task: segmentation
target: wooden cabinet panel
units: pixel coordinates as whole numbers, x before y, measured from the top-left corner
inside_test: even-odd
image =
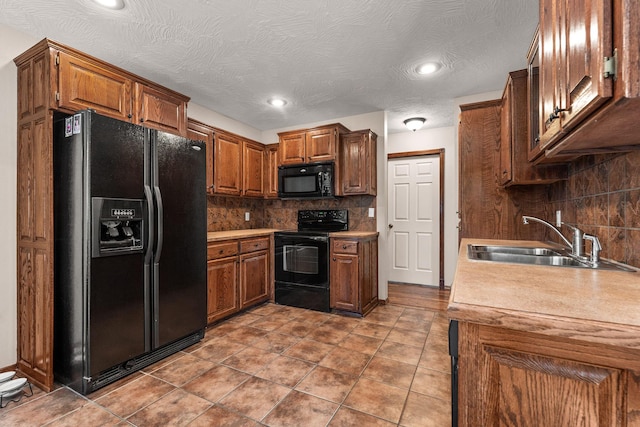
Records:
[[[214,243],[209,243],[207,247],[207,260],[216,259],[230,257],[238,254],[238,245],[237,241],[230,241],[232,242]]]
[[[33,198],[32,193],[33,190],[32,185],[34,179],[33,160],[33,122],[27,122],[20,126],[18,130],[18,146],[17,151],[18,159],[18,171],[17,202],[18,206],[17,217],[17,223],[18,231],[17,236],[19,243],[22,241],[32,241],[34,232],[33,227],[34,222],[33,218],[34,214]]]
[[[264,146],[261,144],[248,141],[243,141],[243,195],[253,197],[264,197],[264,168]]]
[[[238,285],[238,259],[235,255],[234,257],[217,259],[208,261],[207,266],[207,272],[208,294],[207,298],[208,316],[207,314],[208,324],[228,316],[240,310],[239,302]],[[234,243],[237,251],[237,242]]]
[[[185,99],[140,83],[135,83],[135,99],[134,104],[136,107],[135,122],[142,124],[146,126],[179,135],[187,136],[187,110],[186,106],[187,102]]]
[[[333,254],[331,260],[331,281],[330,306],[334,309],[355,312],[360,312],[359,290],[359,261],[357,255]]]
[[[634,413],[638,405],[633,398],[627,404],[627,396],[637,396],[639,391],[638,373],[622,368],[630,360],[638,360],[631,354],[611,347],[594,350],[591,344],[516,331],[461,322],[459,326],[458,393],[459,425],[510,425],[525,426],[558,425],[620,426],[633,425],[638,421]]]
[[[496,173],[500,185],[505,186],[518,185],[547,184],[567,178],[567,167],[563,165],[551,166],[535,165],[528,161],[529,149],[527,145],[530,140],[528,134],[529,128],[528,123],[530,111],[528,110],[527,93],[528,70],[520,70],[509,73],[503,94],[501,107],[500,140],[500,151]]]
[[[240,305],[241,309],[265,301],[269,298],[269,251],[258,251],[240,255]]]
[[[242,191],[242,170],[241,166],[242,158],[242,141],[237,137],[218,131],[214,135],[214,169],[213,173],[214,181],[214,190],[216,194],[241,195]]]
[[[240,240],[240,253],[245,253],[263,250],[268,250],[270,246],[270,239],[267,237],[260,237],[260,238]]]
[[[50,124],[52,120],[48,115],[35,121],[34,124],[33,155],[34,169],[33,183],[34,229],[34,236],[35,241],[44,242],[48,242],[52,241],[53,228],[53,161],[52,144],[50,144],[48,135],[52,132]]]
[[[278,194],[278,182],[279,144],[270,144],[265,147],[265,169],[264,173],[265,179],[264,181],[265,185],[265,198],[277,198]]]
[[[188,119],[187,138],[194,140],[200,140],[205,142],[206,146],[206,192],[209,194],[213,194],[213,180],[214,158],[214,133],[212,128],[202,123],[196,121],[192,119]]]
[[[376,159],[376,147],[377,135],[369,130],[363,130],[342,134],[340,138],[340,154],[339,158],[340,172],[337,186],[339,187],[338,195],[376,195],[377,182]]]
[[[306,161],[310,163],[331,161],[336,159],[336,153],[337,133],[335,129],[330,128],[326,129],[320,129],[307,131],[305,137],[305,141]]]
[[[305,145],[305,132],[296,132],[292,133],[287,133],[280,135],[279,141],[279,149],[280,165],[301,164],[306,162]]]
[[[330,244],[330,308],[365,315],[378,304],[377,245],[377,237],[366,237],[368,238],[348,239],[332,238]]]
[[[120,74],[98,66],[93,63],[78,57],[70,55],[65,52],[59,52],[59,96],[58,107],[72,111],[90,108],[101,114],[125,121],[129,121],[131,117],[131,99],[132,81],[127,77]]]

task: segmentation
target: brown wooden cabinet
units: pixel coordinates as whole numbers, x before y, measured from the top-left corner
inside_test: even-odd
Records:
[[[240,308],[242,309],[268,300],[270,292],[270,258],[271,246],[269,237],[260,237],[258,238],[240,240]]]
[[[540,5],[540,136],[541,151],[558,140],[612,96],[612,87],[613,79],[604,77],[605,57],[613,56],[612,21],[612,0],[597,0],[589,3],[571,2],[564,0],[541,0]]]
[[[583,342],[578,339],[569,339],[482,325],[462,321],[459,325],[458,394],[459,422],[461,426],[488,426],[503,425],[526,426],[559,426],[582,425],[609,427],[638,425],[640,405],[640,365],[636,350],[619,348]]]
[[[264,157],[265,161],[264,172],[265,194],[264,193],[265,198],[278,198],[278,164],[279,160],[278,156],[279,144],[271,144],[266,146],[265,147],[265,155]]]
[[[207,322],[211,323],[226,317],[240,310],[239,300],[238,257],[238,244],[236,240],[231,242],[211,243],[208,246],[207,279]]]
[[[214,194],[253,197],[264,197],[264,145],[218,128],[214,128],[213,190]]]
[[[528,144],[529,140],[528,127],[529,114],[527,94],[528,73],[526,69],[509,73],[503,94],[501,107],[500,140],[500,154],[498,159],[496,175],[501,186],[541,184],[547,184],[567,178],[567,167],[563,165],[536,166],[528,161]]]
[[[501,161],[500,141],[501,137],[501,113],[502,99],[462,105],[461,109],[458,140],[459,144],[459,197],[458,204],[460,220],[458,227],[460,239],[466,237],[509,239],[524,239],[545,240],[545,227],[523,227],[521,218],[523,214],[546,218],[550,218],[550,213],[543,212],[547,195],[546,186],[510,186],[505,188],[499,183],[497,166]]]
[[[243,160],[242,164],[243,176],[243,186],[242,195],[252,197],[264,197],[264,145],[256,142],[243,140]]]
[[[186,136],[187,132],[187,105],[189,98],[131,74],[114,66],[67,47],[48,41],[48,48],[57,72],[52,75],[53,105],[50,107],[70,112],[90,108],[101,114],[121,120],[134,122],[152,128]]]
[[[150,127],[171,133],[181,135],[186,135],[187,125],[187,104],[183,97],[137,82],[135,85],[135,99],[134,104],[136,107],[134,118],[134,122]]]
[[[365,315],[375,307],[378,303],[377,256],[377,236],[354,238],[331,238],[330,263],[330,305],[332,309]]]
[[[272,287],[272,275],[270,262],[272,245],[270,236],[262,236],[253,238],[239,239],[233,239],[209,243],[208,248],[208,322],[211,323],[227,317],[244,309],[266,301],[270,298]]]
[[[279,133],[279,153],[280,165],[327,162],[335,161],[338,153],[337,145],[341,134],[350,130],[338,123],[318,127],[310,129],[298,130]]]
[[[536,163],[545,163],[566,161],[581,155],[637,149],[640,144],[636,129],[637,118],[640,112],[640,69],[637,65],[640,55],[640,17],[637,12],[637,3],[632,0],[599,0],[586,3],[555,0],[541,0],[540,5],[540,40],[539,44],[540,62],[540,145],[532,154]]]
[[[214,148],[214,133],[213,128],[205,124],[190,118],[188,120],[188,129],[187,138],[194,140],[200,140],[205,142],[206,146],[206,192],[209,194],[213,194],[213,170]]]
[[[181,100],[186,108],[188,98],[71,48],[50,40],[45,39],[14,59],[17,69],[17,115],[18,119],[17,152],[17,302],[18,306],[17,333],[17,369],[32,382],[45,391],[53,389],[53,331],[54,242],[53,229],[54,220],[53,167],[53,112],[57,110],[69,113],[80,109],[91,108],[102,114],[122,120],[132,120],[135,111],[133,85],[139,83]],[[180,133],[186,136],[186,120]],[[154,119],[157,125],[162,121]]]
[[[351,195],[370,195],[375,196],[377,191],[376,149],[377,135],[369,129],[345,133],[340,136],[340,145],[339,164],[340,170],[338,182],[337,194],[346,196]]]

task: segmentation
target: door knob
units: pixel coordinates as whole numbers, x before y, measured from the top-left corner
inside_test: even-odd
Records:
[[[393,224],[389,224],[388,226],[390,230],[391,229],[393,228]]]

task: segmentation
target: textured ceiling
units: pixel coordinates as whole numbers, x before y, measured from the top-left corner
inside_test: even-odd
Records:
[[[0,0],[0,23],[39,38],[47,37],[85,52],[190,96],[192,101],[260,130],[268,130],[382,110],[388,111],[390,133],[405,131],[401,121],[412,116],[427,117],[426,127],[452,126],[454,122],[453,98],[502,89],[509,71],[526,68],[525,57],[538,20],[538,0],[125,0],[126,7],[119,11],[104,11],[88,0]],[[435,74],[427,77],[417,75],[414,70],[421,62],[439,60],[444,66]],[[276,95],[284,97],[289,103],[282,110],[266,105],[266,99]]]

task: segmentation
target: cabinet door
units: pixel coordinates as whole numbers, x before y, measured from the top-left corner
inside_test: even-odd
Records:
[[[243,194],[246,196],[259,197],[263,197],[264,193],[264,171],[263,169],[264,163],[263,159],[264,155],[264,147],[260,144],[248,141],[244,141],[243,156]]]
[[[265,198],[277,198],[278,192],[278,160],[279,162],[278,154],[279,144],[272,144],[265,147],[265,169],[264,173],[265,179]]]
[[[214,194],[241,195],[242,189],[242,170],[241,166],[242,156],[242,141],[238,138],[222,132],[216,132],[214,135],[214,169],[213,173],[214,181]]]
[[[331,257],[330,276],[330,281],[331,285],[330,292],[330,306],[334,309],[360,313],[361,309],[359,301],[359,264],[358,255],[353,255],[332,253]]]
[[[136,122],[152,128],[169,132],[174,134],[186,136],[187,128],[186,101],[179,97],[139,83],[135,83],[135,97],[136,115],[135,120]]]
[[[286,134],[280,136],[279,153],[280,165],[295,164],[301,164],[306,162],[305,153],[305,132],[298,132],[296,133]]]
[[[121,120],[130,121],[132,108],[131,103],[132,80],[116,72],[63,52],[59,52],[58,97],[58,108],[74,111],[91,108],[101,114]]]
[[[341,188],[337,195],[376,195],[376,135],[369,131],[360,131],[340,135],[340,172],[339,176],[340,182],[336,184]]]
[[[258,251],[240,255],[240,303],[241,309],[248,307],[267,300],[269,296],[269,251]]]
[[[512,113],[511,109],[512,93],[512,88],[513,86],[511,77],[509,77],[503,94],[501,110],[501,127],[499,167],[497,174],[499,184],[504,185],[512,180],[512,146],[513,142],[512,135]]]
[[[194,140],[200,140],[205,142],[206,146],[206,191],[209,195],[213,193],[213,159],[214,155],[213,130],[204,125],[190,120],[189,119],[188,124],[187,138]]]
[[[588,2],[581,0],[565,0],[566,9],[564,15],[566,21],[564,35],[566,42],[565,54],[566,60],[566,85],[564,97],[565,104],[560,106],[566,109],[561,116],[563,130],[572,128],[606,101],[613,93],[613,79],[604,77],[604,58],[613,56],[612,11],[612,0],[595,0]]]
[[[362,308],[363,315],[367,313],[375,307],[378,303],[378,272],[377,268],[378,264],[378,247],[377,240],[372,240],[367,242],[363,242],[363,252],[361,259],[363,266],[362,272],[363,276],[361,282],[362,288],[361,292]]]
[[[238,278],[238,256],[232,257],[208,261],[207,266],[207,284],[208,288],[207,305],[208,309],[207,312],[208,324],[239,311]]]
[[[312,163],[315,162],[323,162],[335,160],[336,156],[336,130],[333,128],[310,130],[306,132],[305,140],[306,162]]]
[[[540,14],[540,74],[539,82],[540,88],[539,97],[540,107],[539,111],[540,117],[540,142],[539,151],[544,150],[551,140],[561,133],[560,120],[554,120],[557,114],[555,110],[561,106],[560,89],[564,83],[564,67],[561,61],[560,41],[563,8],[561,4],[562,0],[541,0],[540,5],[541,9]]]

